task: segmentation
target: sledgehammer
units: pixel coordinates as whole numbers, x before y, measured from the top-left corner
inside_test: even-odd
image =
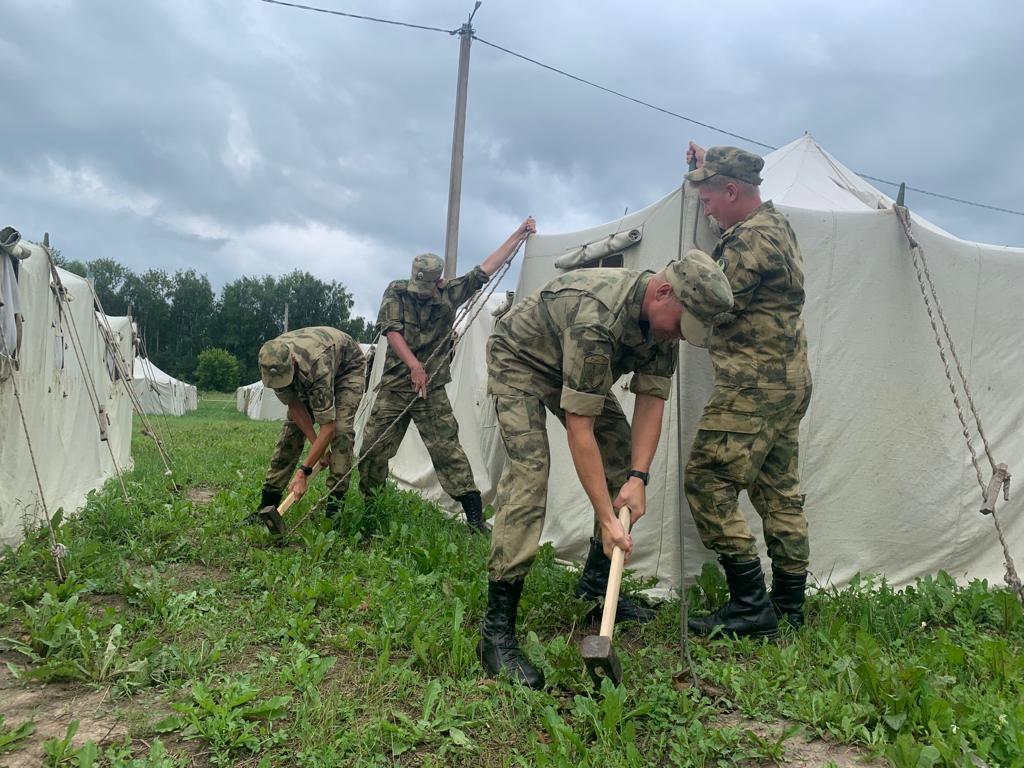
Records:
[[[608,582],[599,634],[585,637],[582,644],[582,654],[589,672],[596,686],[600,687],[603,678],[608,677],[616,686],[622,682],[622,667],[612,645],[612,641],[619,593],[624,564],[624,551],[616,546],[612,554]],[[624,506],[620,509],[618,519],[624,530],[628,535],[631,515],[629,508]]]
[[[271,533],[276,536],[283,536],[287,530],[284,523],[283,514],[298,500],[293,491],[289,493],[286,498],[278,506],[268,505],[260,509],[259,516]],[[312,472],[307,479],[307,489],[320,470],[320,461],[312,468]]]

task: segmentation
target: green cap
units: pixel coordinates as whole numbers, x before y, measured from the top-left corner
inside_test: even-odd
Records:
[[[693,182],[700,182],[717,175],[727,176],[754,185],[760,185],[762,181],[760,173],[764,165],[764,160],[760,156],[739,148],[723,146],[710,147],[706,152],[702,166],[686,174],[686,180]]]
[[[732,291],[727,278],[719,265],[708,255],[700,250],[692,249],[681,259],[670,263],[665,269],[666,280],[671,286],[675,296],[683,306],[680,327],[684,340],[695,346],[702,347],[708,346],[714,327],[733,318],[730,312],[734,304]]]
[[[279,389],[287,386],[292,382],[294,371],[290,350],[287,344],[279,339],[275,339],[265,343],[260,349],[258,359],[262,381],[265,386],[275,389]]]
[[[406,290],[422,298],[428,298],[432,296],[438,280],[442,277],[444,266],[443,260],[434,253],[425,253],[416,256],[413,261],[412,274]]]

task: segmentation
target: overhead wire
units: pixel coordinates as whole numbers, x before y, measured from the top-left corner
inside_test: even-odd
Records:
[[[374,22],[422,30],[440,32],[451,35],[456,34],[460,28],[450,29],[416,24],[345,12],[279,0],[259,0],[262,2],[275,5],[332,15],[352,18]]]

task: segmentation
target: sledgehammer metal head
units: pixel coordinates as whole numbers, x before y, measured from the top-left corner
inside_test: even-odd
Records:
[[[604,678],[610,679],[614,685],[619,685],[622,681],[622,667],[612,645],[612,638],[602,635],[586,636],[582,643],[582,655],[590,675],[596,687],[600,688]]]
[[[258,512],[259,516],[272,535],[279,536],[283,536],[287,531],[282,515],[279,513],[278,508],[272,505],[267,505]]]

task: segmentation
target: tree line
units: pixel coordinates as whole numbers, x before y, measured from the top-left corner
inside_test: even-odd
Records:
[[[289,330],[318,324],[336,327],[363,342],[372,342],[373,322],[352,315],[353,298],[343,284],[335,281],[326,282],[305,271],[295,270],[283,276],[241,277],[226,284],[216,296],[206,275],[190,269],[170,273],[154,268],[138,274],[113,259],[101,258],[90,261],[64,260],[58,252],[55,259],[61,268],[91,279],[106,314],[118,316],[130,313],[137,324],[148,356],[159,367],[182,380],[194,380],[200,353],[209,349],[224,349],[238,360],[242,384],[259,379],[257,356],[260,345],[284,331],[286,306]]]

